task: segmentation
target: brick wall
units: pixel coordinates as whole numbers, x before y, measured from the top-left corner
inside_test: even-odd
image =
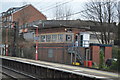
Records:
[[[40,29],[39,30],[40,33],[54,33],[65,32],[65,27],[60,27],[56,28],[52,28]],[[70,28],[72,29],[72,33],[76,33],[75,34],[80,32],[84,32],[85,30],[86,29],[82,29]]]
[[[13,21],[18,21],[19,23],[19,25],[23,25],[23,23],[28,23],[38,20],[46,20],[46,16],[45,16],[41,13],[35,8],[31,5],[28,5],[28,6],[22,9],[23,10],[18,10],[17,12],[13,13]]]
[[[112,47],[105,47],[105,62],[108,58],[112,58]]]
[[[72,54],[68,53],[67,49],[69,48],[63,46],[67,46],[67,44],[61,43],[53,43],[55,44],[51,43],[47,44],[49,43],[43,43],[38,46],[40,46],[39,49],[39,59],[44,61],[48,61],[62,63],[70,64],[71,62],[71,55]],[[85,56],[84,52],[85,54],[85,49],[83,48],[79,48],[80,50],[80,55],[81,53],[82,57],[86,57]],[[53,49],[53,57],[49,57],[48,55],[48,51],[49,49]],[[73,53],[72,61],[73,60],[74,63],[75,58]],[[54,46],[53,47],[53,48],[50,47]],[[59,48],[57,48],[58,45]]]
[[[92,50],[92,61],[96,63],[97,64],[99,64],[99,53],[100,47],[98,46],[91,46]]]
[[[39,32],[44,34],[45,33],[54,33],[65,32],[65,28],[52,28],[48,29],[39,29]]]
[[[65,55],[63,52],[63,48],[40,48],[39,51],[39,59],[45,61],[49,61],[53,62],[64,63],[64,59]],[[53,56],[51,57],[48,56],[48,50],[51,49],[53,50]]]
[[[99,64],[100,56],[100,47],[104,47],[105,48],[104,51],[105,49],[104,54],[104,60],[105,58],[104,62],[105,61],[110,58],[112,58],[112,46],[110,45],[100,44],[96,44],[91,46],[89,47],[91,47],[92,61],[96,63],[97,64]]]

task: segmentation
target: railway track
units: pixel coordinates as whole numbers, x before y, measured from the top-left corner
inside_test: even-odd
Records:
[[[5,80],[17,80],[11,76],[8,75],[4,73],[0,73],[2,74],[2,78],[0,79]]]
[[[2,73],[5,77],[6,76],[5,78],[4,76],[2,80],[39,80],[34,77],[25,73],[12,69],[4,66],[2,66]]]

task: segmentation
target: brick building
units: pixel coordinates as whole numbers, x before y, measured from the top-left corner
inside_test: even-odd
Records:
[[[28,5],[27,5],[20,7],[14,7],[9,9],[5,12],[1,13],[2,14],[1,18],[2,16],[2,26],[5,27],[3,26],[11,27],[11,25],[10,25],[12,21],[14,21],[19,22],[19,26],[26,25],[28,23],[38,20],[46,20],[47,19],[45,15],[44,15],[40,12],[33,6],[30,4]]]
[[[84,55],[80,57],[83,57],[85,54],[85,48],[83,47],[75,47],[76,37],[78,36],[75,36],[81,32],[85,32],[85,29],[82,29],[78,28],[78,29],[73,27],[69,28],[71,27],[60,26],[56,26],[58,27],[50,28],[46,28],[39,30],[39,55],[38,53],[39,57],[39,60],[49,61],[56,62],[60,63],[71,64],[71,59],[72,61],[72,62],[76,62],[78,58],[79,59],[81,59],[76,57],[75,59],[75,54],[76,52],[76,56]],[[72,50],[73,48],[77,50],[73,50],[74,52],[72,52]],[[76,51],[80,50],[80,52],[78,52]]]
[[[35,25],[39,26],[39,49],[38,58],[39,60],[48,61],[57,62],[62,63],[71,64],[71,62],[80,61],[90,60],[96,63],[97,64],[99,64],[99,51],[101,50],[101,46],[103,46],[105,49],[105,61],[109,58],[113,57],[112,56],[112,47],[107,46],[98,44],[97,49],[95,45],[91,45],[86,47],[81,45],[88,42],[86,42],[82,41],[82,39],[81,34],[85,33],[86,35],[87,31],[89,34],[89,30],[87,29],[90,29],[89,26],[93,27],[95,25],[92,25],[89,21],[87,25],[85,21],[76,21],[72,20],[68,21],[60,20],[54,21],[56,20],[43,20],[41,21],[35,22],[35,24],[33,23],[29,24],[29,26]],[[78,41],[78,45],[76,45],[76,41]],[[32,29],[36,30],[37,29],[32,27]],[[79,23],[79,24],[76,23],[80,22]],[[34,56],[35,58],[35,53]],[[27,34],[26,32],[25,34]],[[90,41],[89,39],[88,41]],[[90,48],[90,52],[89,50]]]
[[[1,28],[0,29],[0,38],[1,36],[0,41],[0,49],[1,47],[0,51],[2,54],[2,51],[5,55],[5,51],[8,51],[6,47],[7,46],[13,42],[13,33],[12,35],[13,29],[11,29],[12,27],[12,22],[18,22],[19,30],[21,27],[21,25],[23,29],[20,30],[24,31],[26,30],[25,28],[27,24],[33,22],[37,20],[45,20],[47,19],[45,15],[44,15],[40,12],[33,6],[30,4],[29,4],[21,7],[16,7],[10,8],[6,11],[1,13],[0,18],[0,27],[3,27]]]
[[[112,45],[100,44],[91,43],[90,46],[91,53],[90,60],[91,60],[97,64],[101,63],[100,62],[100,51],[103,51],[104,55],[104,61],[108,60],[106,59],[112,58]]]

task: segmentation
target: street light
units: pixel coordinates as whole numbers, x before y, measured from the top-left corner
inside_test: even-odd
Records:
[[[5,50],[6,54],[4,55],[8,56],[8,26],[5,26],[6,30],[6,35],[5,46]]]
[[[38,60],[38,26],[37,25],[33,25],[33,27],[36,27],[36,50],[35,59]]]

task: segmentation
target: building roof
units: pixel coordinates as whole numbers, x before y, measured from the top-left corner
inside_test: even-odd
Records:
[[[18,11],[32,4],[28,4],[26,5],[25,5],[21,7],[14,7],[10,8],[6,11],[1,13],[3,17],[16,12],[17,11]]]
[[[75,28],[73,27],[78,28],[88,28],[91,26],[89,25],[90,24],[89,22],[90,21],[85,21],[87,22],[83,21],[79,20],[81,21],[78,20],[37,20],[39,21],[35,21],[33,22],[28,24],[29,27],[35,25],[37,25],[41,28],[50,28],[63,27],[71,27]],[[85,23],[88,22],[88,24]],[[93,25],[92,23],[91,25]]]
[[[90,43],[90,46],[95,46],[106,47],[112,47],[112,45],[108,44],[100,44],[94,43]]]
[[[55,28],[62,27],[75,28],[86,29],[91,31],[95,31],[97,28],[98,32],[101,28],[100,23],[98,22],[89,21],[81,20],[37,20],[39,21],[35,21],[33,22],[28,24],[29,27],[34,25],[38,25],[40,29],[41,28]],[[110,24],[109,28],[110,28],[112,32],[114,30],[111,28],[116,27],[114,24]],[[105,26],[109,24],[108,23],[104,23]]]

